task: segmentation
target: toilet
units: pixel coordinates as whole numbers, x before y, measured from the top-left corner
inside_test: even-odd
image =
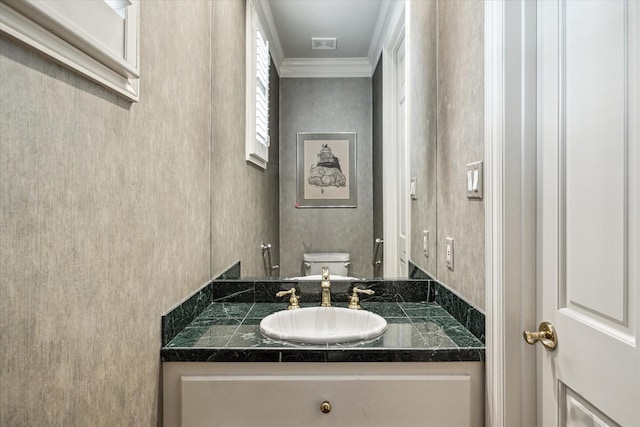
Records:
[[[313,276],[322,274],[322,267],[325,266],[329,268],[330,275],[331,277],[338,276],[347,277],[350,264],[350,253],[306,253],[303,255],[304,267],[304,272],[305,276]]]

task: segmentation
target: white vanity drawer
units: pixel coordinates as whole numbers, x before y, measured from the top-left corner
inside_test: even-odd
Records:
[[[312,375],[299,375],[214,375],[182,376],[180,380],[181,394],[181,422],[183,427],[216,426],[378,426],[459,426],[482,425],[482,420],[471,420],[471,376],[467,374],[453,375],[431,375],[427,374],[407,375]],[[321,404],[326,401],[330,403],[332,410],[328,413],[321,412]]]

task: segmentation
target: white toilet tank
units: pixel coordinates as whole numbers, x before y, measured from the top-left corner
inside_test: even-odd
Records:
[[[348,276],[348,270],[350,263],[350,253],[305,253],[303,257],[305,272],[305,276],[318,275],[322,274],[322,267],[325,266],[329,267],[330,276]]]

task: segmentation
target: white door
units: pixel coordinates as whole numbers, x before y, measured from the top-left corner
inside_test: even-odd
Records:
[[[640,258],[639,218],[640,180],[639,97],[640,1],[605,0],[601,1],[538,1],[538,321],[550,321],[556,328],[558,339],[557,349],[550,351],[537,344],[538,378],[538,426],[640,426],[640,300],[638,266]]]
[[[408,143],[406,136],[406,93],[405,60],[405,43],[403,39],[395,52],[396,72],[396,92],[397,96],[396,105],[396,124],[397,162],[396,166],[397,180],[397,193],[398,242],[397,246],[398,250],[398,275],[405,278],[408,274],[408,266],[410,238],[410,207],[409,190]]]

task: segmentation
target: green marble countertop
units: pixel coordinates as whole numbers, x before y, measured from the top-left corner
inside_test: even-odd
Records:
[[[328,361],[471,361],[484,361],[485,345],[437,303],[433,302],[362,302],[362,308],[379,314],[388,321],[388,330],[373,341],[336,344],[300,344],[272,340],[261,333],[259,327],[260,321],[267,315],[287,308],[285,303],[241,303],[215,302],[210,305],[161,349],[161,361],[234,361],[269,362],[298,361],[305,362]],[[301,305],[306,307],[319,305],[310,303]],[[339,307],[347,304],[333,304]]]

